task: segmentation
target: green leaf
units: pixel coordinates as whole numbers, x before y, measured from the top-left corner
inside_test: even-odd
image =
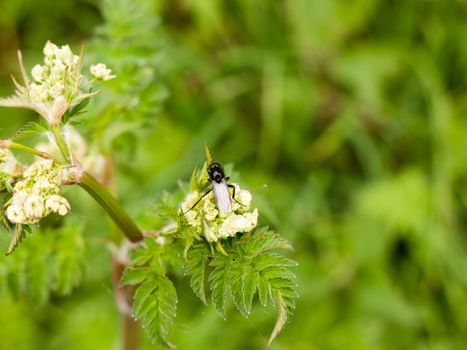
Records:
[[[28,122],[11,137],[12,140],[16,140],[48,131],[48,130],[47,126],[40,122]]]
[[[63,295],[67,295],[71,293],[74,287],[78,285],[82,278],[84,261],[84,241],[82,235],[83,227],[78,222],[68,221],[67,225],[60,229],[57,236],[57,232],[47,232],[47,234],[55,236],[53,238],[57,240],[55,244],[56,253],[55,258],[55,273],[54,290]]]
[[[190,280],[190,285],[194,292],[201,300],[207,306],[206,292],[205,288],[206,270],[209,259],[209,251],[205,243],[194,244],[187,254],[185,266],[185,274],[191,277]]]
[[[176,291],[171,280],[164,276],[146,270],[146,277],[137,276],[144,281],[136,290],[134,297],[134,301],[133,310],[135,319],[140,321],[150,338],[155,343],[162,344],[168,347],[174,347],[168,340],[169,329],[172,325],[176,314],[176,307],[178,301]]]
[[[20,225],[16,225],[15,230],[15,231],[8,247],[8,249],[5,255],[8,255],[12,253],[18,246],[18,245],[26,239],[26,230]]]
[[[164,253],[164,246],[157,243],[153,237],[144,237],[144,243],[146,244],[140,246],[132,252],[132,258],[131,258],[133,266],[140,266],[150,264],[152,269],[153,270],[160,274],[165,274],[165,267],[163,261],[165,260]]]
[[[122,286],[127,285],[136,285],[142,283],[147,277],[150,270],[149,268],[139,267],[137,268],[129,268],[125,269],[121,278],[120,283]]]
[[[243,235],[239,241],[240,244],[242,244],[246,253],[247,254],[252,257],[259,255],[270,250],[283,249],[293,250],[293,249],[289,242],[280,235],[271,231],[268,231],[267,228],[263,228],[255,230],[251,233]]]
[[[190,187],[191,191],[198,191],[200,190],[200,186],[198,180],[198,169],[196,166],[195,168],[190,179]]]
[[[266,228],[257,230],[251,234],[245,235],[239,240],[240,246],[238,250],[242,252],[245,266],[243,272],[243,296],[245,304],[245,311],[250,313],[253,296],[257,288],[259,297],[262,305],[266,306],[268,303],[268,295],[274,301],[278,311],[278,317],[269,341],[269,345],[279,333],[289,318],[292,314],[295,307],[295,301],[298,296],[296,289],[296,277],[289,268],[297,266],[296,262],[277,253],[276,249],[291,249],[290,244],[286,240],[276,233],[270,231]]]
[[[269,284],[268,280],[262,276],[262,272],[258,272],[257,279],[257,285],[259,297],[261,304],[265,307],[266,307],[268,302]]]
[[[266,253],[256,256],[253,260],[253,264],[256,270],[263,270],[270,267],[292,267],[297,266],[296,262],[286,257],[280,255],[276,253]]]
[[[210,287],[211,293],[212,302],[216,309],[225,320],[226,317],[226,312],[225,308],[226,300],[229,290],[229,281],[231,262],[231,258],[223,255],[217,255],[209,265],[214,268],[211,272],[209,276]]]
[[[278,310],[278,316],[273,330],[268,342],[268,346],[269,346],[282,329],[287,321],[287,311],[285,303],[280,292],[281,291],[276,291],[276,302]]]
[[[210,150],[206,142],[205,144],[205,151],[206,161],[208,165],[211,163],[212,163],[212,155]]]
[[[254,295],[256,291],[258,282],[258,272],[254,271],[251,271],[251,266],[248,266],[248,271],[244,274],[243,279],[244,297],[243,295],[244,300],[245,312],[247,316],[251,311],[253,300]]]
[[[233,298],[234,303],[237,308],[242,314],[243,316],[247,316],[248,313],[245,306],[244,295],[244,291],[245,293],[244,287],[245,271],[244,262],[236,258],[231,264],[230,269],[230,291]]]
[[[87,97],[75,106],[70,110],[66,112],[62,119],[62,123],[65,124],[76,125],[81,123],[79,122],[77,117],[81,114],[84,113],[83,109],[88,105],[90,101],[90,97]],[[91,91],[88,92],[91,93]]]

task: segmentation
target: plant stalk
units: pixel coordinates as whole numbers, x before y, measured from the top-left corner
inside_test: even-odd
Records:
[[[107,189],[88,172],[84,172],[78,184],[85,190],[98,202],[124,234],[131,242],[139,242],[144,238],[142,233],[117,200],[110,193]]]
[[[52,125],[51,128],[53,134],[57,143],[57,145],[66,162],[70,162],[70,153],[62,134],[61,131],[60,125]]]
[[[18,143],[10,141],[6,142],[5,140],[1,145],[0,143],[0,148],[6,148],[15,149],[27,152],[42,158],[51,159],[53,158],[49,155],[50,154],[35,149],[25,145]]]

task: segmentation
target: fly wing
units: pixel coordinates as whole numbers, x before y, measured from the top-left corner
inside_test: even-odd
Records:
[[[224,180],[220,183],[216,183],[214,180],[212,183],[214,196],[216,200],[217,206],[220,212],[222,213],[229,212],[232,210],[232,206],[229,189],[225,180]]]

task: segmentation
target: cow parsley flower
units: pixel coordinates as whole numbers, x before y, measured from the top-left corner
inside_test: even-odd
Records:
[[[97,79],[97,80],[101,80],[106,81],[112,79],[116,77],[115,75],[111,75],[111,69],[107,68],[106,64],[100,63],[96,64],[98,65],[91,65],[90,70],[91,75]]]
[[[63,176],[62,169],[51,160],[46,160],[42,159],[35,162],[24,171],[22,180],[18,181],[13,188],[13,196],[10,201],[6,213],[8,220],[13,223],[18,224],[30,224],[38,222],[39,220],[53,212],[65,216],[70,208],[68,201],[63,197],[59,195],[61,180]]]
[[[5,148],[0,148],[0,191],[7,189],[11,186],[14,178],[22,174],[23,169],[22,165],[18,162],[10,150]]]
[[[183,212],[188,224],[194,229],[196,233],[205,237],[208,242],[216,242],[221,239],[225,239],[229,237],[233,237],[238,233],[243,233],[250,232],[257,226],[258,218],[258,209],[250,210],[252,197],[249,191],[241,189],[238,185],[234,184],[236,191],[236,201],[232,199],[232,211],[225,213],[221,213],[217,208],[215,198],[212,192],[207,195],[192,209],[193,205],[198,201],[202,194],[196,191],[189,193],[179,208]]]
[[[21,54],[18,53],[19,62],[23,78],[23,85],[19,84],[15,79],[13,79],[16,89],[15,95],[4,99],[0,99],[0,106],[28,108],[34,110],[38,113],[51,125],[59,125],[65,112],[72,108],[85,99],[99,93],[84,91],[89,88],[89,84],[81,73],[82,67],[82,57],[74,54],[68,45],[64,45],[60,47],[49,41],[45,45],[43,51],[44,56],[43,64],[36,64],[31,71],[31,79],[23,66]],[[96,78],[102,80],[109,80],[116,76],[111,75],[111,71],[105,64],[99,63],[91,70]]]

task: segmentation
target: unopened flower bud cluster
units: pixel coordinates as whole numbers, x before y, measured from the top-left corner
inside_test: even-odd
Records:
[[[81,74],[81,66],[80,57],[73,54],[69,46],[65,45],[59,47],[48,40],[43,50],[44,56],[44,65],[37,64],[33,68],[31,72],[34,81],[31,85],[31,89],[30,94],[31,98],[39,102],[45,102],[53,100],[61,96],[65,96],[68,102],[81,93],[80,89],[83,78]],[[91,65],[90,72],[97,80],[108,80],[116,77],[111,74],[111,70],[107,68],[105,64]]]
[[[21,175],[22,171],[22,166],[16,159],[10,150],[5,148],[0,148],[0,192],[6,188],[10,187],[13,181],[14,177]]]
[[[39,220],[53,212],[63,216],[67,213],[70,208],[68,201],[63,197],[59,195],[60,185],[62,177],[62,169],[51,160],[38,160],[26,169],[23,174],[23,179],[15,184],[13,191],[13,196],[6,211],[7,217],[10,222],[17,224],[30,224],[38,222]]]
[[[82,80],[79,56],[73,54],[69,46],[66,45],[59,47],[48,41],[43,49],[44,57],[44,65],[37,64],[32,69],[31,74],[34,81],[30,87],[30,97],[33,101],[45,103],[54,101],[56,99],[67,95],[68,99],[73,96],[78,94],[81,80]]]
[[[193,209],[189,210],[198,201],[202,194],[196,191],[188,194],[181,206],[181,211],[185,212],[185,216],[189,225],[192,226],[199,235],[203,234],[208,242],[213,242],[230,237],[234,237],[237,233],[248,232],[252,231],[257,225],[258,217],[258,209],[250,210],[252,197],[249,191],[241,189],[238,185],[234,185],[236,189],[236,201],[232,199],[232,210],[226,213],[222,213],[218,210],[214,196],[212,192],[205,196]]]
[[[43,52],[44,56],[43,64],[37,64],[31,69],[32,83],[30,78],[25,72],[20,56],[20,63],[23,74],[24,87],[14,80],[16,87],[16,95],[5,99],[0,99],[0,105],[8,107],[21,107],[33,109],[37,112],[51,125],[58,125],[66,111],[75,106],[85,99],[99,93],[97,92],[90,92],[90,82],[87,82],[81,73],[82,65],[80,56],[74,54],[68,45],[64,45],[60,47],[49,41],[44,46]],[[90,72],[93,77],[98,80],[109,80],[116,76],[111,74],[111,70],[104,64],[100,63],[95,65],[91,66]]]
[[[116,77],[116,76],[111,74],[111,69],[107,68],[106,64],[100,63],[96,64],[98,65],[91,65],[90,70],[91,75],[98,80],[101,80],[106,81]]]

